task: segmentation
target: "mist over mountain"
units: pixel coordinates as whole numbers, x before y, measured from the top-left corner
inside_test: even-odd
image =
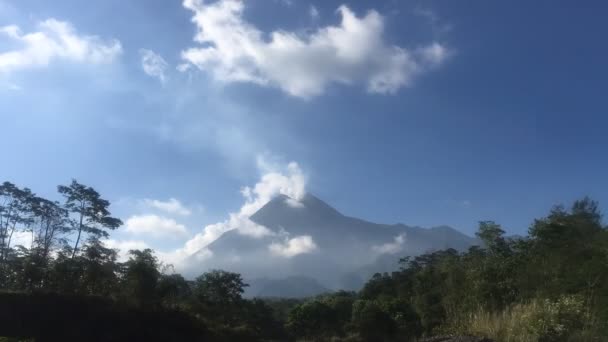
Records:
[[[401,224],[379,224],[344,215],[312,194],[306,194],[299,201],[284,195],[275,197],[250,217],[251,221],[268,229],[271,233],[260,236],[247,235],[236,229],[226,232],[204,249],[191,257],[202,261],[190,264],[200,265],[200,269],[192,270],[193,273],[215,268],[228,270],[241,273],[252,285],[246,293],[250,296],[281,296],[295,297],[312,295],[329,290],[345,289],[358,290],[373,273],[394,271],[398,268],[398,260],[403,257],[417,255],[431,251],[449,248],[465,250],[479,242],[475,239],[447,226],[428,228],[414,227]],[[213,257],[205,258],[210,252]]]

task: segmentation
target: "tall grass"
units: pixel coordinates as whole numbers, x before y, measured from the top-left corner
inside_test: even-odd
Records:
[[[481,309],[468,313],[456,318],[440,329],[442,333],[476,335],[490,338],[500,342],[537,342],[560,341],[601,341],[599,334],[594,331],[594,322],[586,310],[583,300],[574,296],[565,296],[553,301],[536,299],[528,303],[516,304],[500,312],[491,312]]]

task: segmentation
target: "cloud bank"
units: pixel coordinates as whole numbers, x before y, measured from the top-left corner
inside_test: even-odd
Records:
[[[96,36],[84,35],[78,33],[70,23],[51,18],[38,23],[38,31],[23,34],[18,26],[12,25],[0,27],[0,36],[4,36],[17,43],[18,48],[0,53],[0,73],[36,67],[45,67],[53,61],[60,60],[89,64],[98,64],[109,63],[122,53],[122,47],[120,42],[114,39],[104,40]]]
[[[364,84],[368,92],[381,94],[394,93],[403,87],[410,85],[414,77],[443,63],[449,55],[447,48],[437,42],[412,49],[391,45],[384,41],[384,18],[374,9],[359,17],[345,5],[339,7],[338,12],[341,18],[338,25],[321,27],[310,33],[299,33],[281,30],[273,31],[267,35],[243,17],[245,2],[238,0],[221,0],[210,3],[202,0],[183,0],[183,6],[194,13],[192,21],[199,30],[193,40],[200,45],[181,52],[185,64],[180,69],[188,69],[187,65],[191,65],[210,74],[214,79],[223,82],[247,82],[265,86],[276,87],[293,96],[304,98],[310,98],[322,94],[331,83],[350,85]]]

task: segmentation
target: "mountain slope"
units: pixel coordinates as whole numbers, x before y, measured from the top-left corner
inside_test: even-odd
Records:
[[[276,234],[255,238],[241,234],[238,229],[227,232],[205,248],[213,253],[213,258],[204,261],[204,268],[220,268],[241,273],[247,279],[265,278],[277,280],[284,279],[312,279],[319,282],[320,286],[310,285],[318,291],[322,288],[337,289],[341,288],[358,289],[364,280],[376,271],[390,271],[396,269],[398,258],[415,255],[430,251],[448,248],[464,250],[473,245],[478,244],[477,240],[446,226],[442,226],[428,229],[400,224],[390,225],[374,223],[344,215],[313,195],[308,194],[298,201],[282,195],[276,197],[250,217],[252,221],[269,229]],[[317,247],[305,253],[297,254],[298,248],[290,239],[308,236]],[[297,297],[297,291],[293,293],[285,290],[293,281],[273,284],[279,295],[287,293]],[[270,246],[274,244],[294,249],[292,254],[277,255]],[[268,285],[269,289],[261,289],[257,292],[272,296],[272,286]],[[309,293],[304,289],[300,289],[300,293]]]

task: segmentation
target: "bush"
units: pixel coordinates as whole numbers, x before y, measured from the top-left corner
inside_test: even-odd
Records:
[[[584,332],[589,325],[590,317],[584,310],[584,302],[580,297],[572,296],[563,296],[556,300],[535,300],[525,304],[517,304],[497,313],[493,313],[481,309],[454,320],[441,328],[441,332],[459,334],[470,334],[492,338],[499,342],[533,342],[570,341]]]

